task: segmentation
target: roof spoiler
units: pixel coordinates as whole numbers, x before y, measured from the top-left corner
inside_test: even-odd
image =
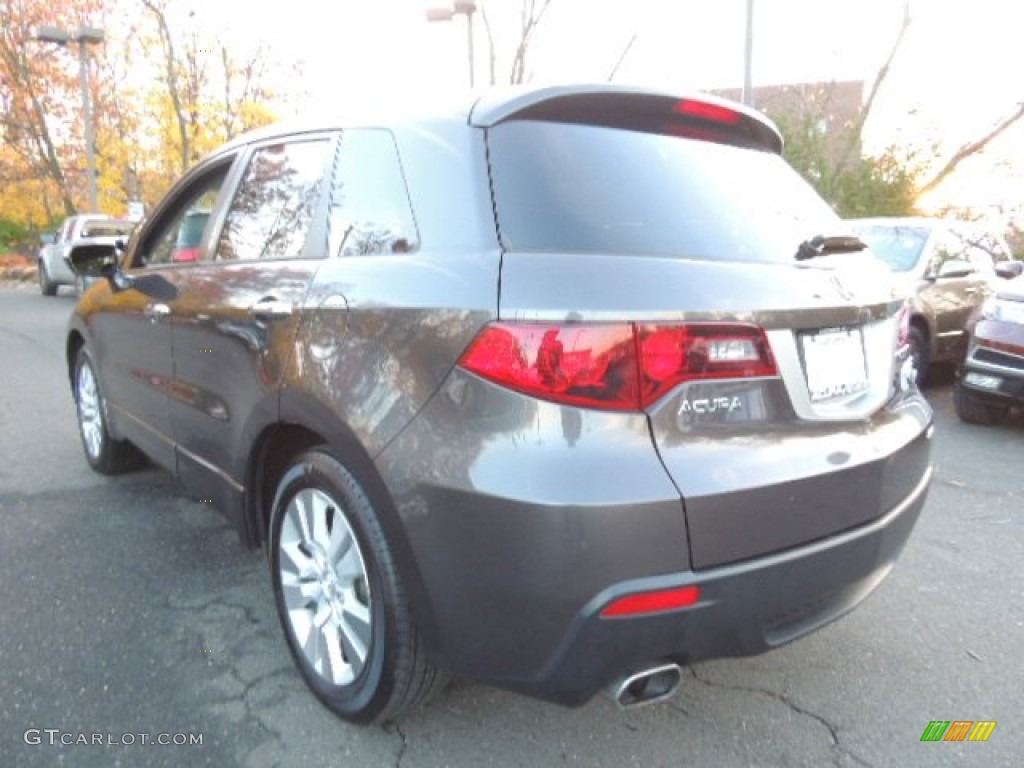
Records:
[[[754,110],[737,103],[706,94],[685,95],[606,84],[586,86],[556,86],[522,91],[500,92],[485,95],[474,105],[469,118],[470,125],[487,128],[512,120],[534,120],[594,125],[643,131],[725,143],[780,154],[783,146],[781,134],[770,120]]]

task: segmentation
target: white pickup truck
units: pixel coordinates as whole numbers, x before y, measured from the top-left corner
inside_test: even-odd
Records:
[[[44,296],[55,296],[60,285],[74,285],[80,294],[82,288],[81,278],[77,278],[71,269],[67,260],[72,244],[80,244],[84,239],[128,237],[138,222],[120,219],[103,214],[79,214],[66,219],[56,234],[53,242],[42,245],[38,255],[38,277],[40,289]]]

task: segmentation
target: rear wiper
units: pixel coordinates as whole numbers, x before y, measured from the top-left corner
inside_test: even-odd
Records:
[[[867,244],[856,236],[845,235],[841,236],[828,236],[818,235],[808,240],[801,242],[795,255],[796,260],[800,261],[831,254],[856,252],[867,249]]]

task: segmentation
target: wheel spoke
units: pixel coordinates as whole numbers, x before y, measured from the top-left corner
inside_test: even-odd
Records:
[[[311,541],[317,544],[324,549],[328,547],[330,538],[327,527],[327,522],[328,510],[331,505],[329,499],[321,493],[314,493],[312,496],[312,502],[310,506],[311,519],[310,523],[312,536]]]
[[[326,647],[330,678],[337,684],[343,684],[351,681],[353,677],[351,666],[347,664],[343,656],[339,627],[330,622],[324,629],[324,643]]]
[[[312,492],[308,490],[303,490],[296,495],[289,506],[289,513],[294,507],[294,513],[301,533],[302,539],[306,544],[312,543],[313,539],[310,524],[310,512]]]
[[[336,565],[340,565],[341,558],[351,551],[352,536],[350,536],[348,526],[344,524],[341,519],[340,514],[336,513],[334,524],[331,530],[327,550],[327,554],[329,562]]]
[[[369,637],[369,626],[362,626],[357,622],[348,621],[349,616],[343,616],[338,622],[339,634],[347,655],[356,675],[360,671],[368,655]]]
[[[322,674],[322,635],[321,628],[314,623],[310,626],[303,649],[307,659],[313,667]]]
[[[341,583],[344,587],[349,588],[357,580],[365,575],[364,567],[358,551],[355,547],[349,547],[343,554],[338,562],[335,570]]]
[[[313,561],[301,548],[300,543],[295,541],[282,542],[280,547],[281,557],[280,565],[282,576],[291,575],[299,579],[311,579],[315,577],[316,573]]]

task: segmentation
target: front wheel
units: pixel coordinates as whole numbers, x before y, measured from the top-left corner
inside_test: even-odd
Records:
[[[39,261],[37,271],[39,284],[42,295],[51,297],[56,295],[58,284],[51,281],[44,261]]]
[[[393,718],[410,707],[426,700],[443,684],[443,674],[426,660],[395,561],[374,507],[357,478],[324,448],[300,454],[280,481],[271,510],[270,559],[276,605],[291,654],[309,686],[326,706],[349,722],[364,723]]]
[[[118,474],[134,468],[142,463],[142,457],[130,443],[116,440],[109,434],[105,404],[90,356],[84,347],[77,354],[74,375],[74,393],[79,430],[87,461],[94,471],[108,475]]]

